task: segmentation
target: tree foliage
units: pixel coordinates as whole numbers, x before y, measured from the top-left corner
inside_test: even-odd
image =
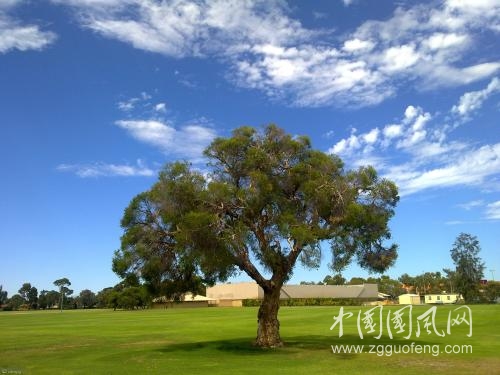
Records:
[[[77,305],[79,305],[79,307],[86,308],[93,308],[97,303],[97,299],[96,295],[92,291],[88,289],[83,289],[85,290],[82,290],[77,298]]]
[[[71,285],[71,283],[68,278],[60,278],[62,279],[58,279],[53,282],[54,285],[59,287],[60,300],[59,303],[61,311],[62,311],[64,304],[64,297],[67,296],[71,295],[74,291],[72,290],[67,287]]]
[[[37,288],[33,286],[29,283],[24,283],[20,289],[18,291],[19,295],[23,298],[29,309],[35,309],[37,308],[38,296],[38,292]]]
[[[346,171],[340,158],[312,149],[308,137],[293,137],[271,124],[261,133],[250,127],[237,128],[231,138],[217,138],[205,151],[210,173],[205,175],[193,169],[186,163],[168,164],[160,174],[158,182],[149,190],[136,196],[125,211],[121,224],[124,230],[121,247],[114,255],[113,270],[123,278],[135,275],[143,280],[154,293],[171,294],[178,292],[195,291],[201,284],[224,280],[236,272],[244,271],[264,289],[264,299],[258,314],[258,333],[256,343],[261,346],[280,346],[278,314],[280,288],[291,276],[297,261],[310,268],[319,267],[325,242],[330,243],[332,254],[331,267],[338,273],[354,260],[362,267],[370,271],[382,272],[393,264],[397,255],[397,245],[385,243],[390,237],[388,224],[398,200],[397,187],[391,182],[380,178],[372,167],[364,167],[354,171]]]
[[[7,303],[8,299],[8,292],[3,290],[3,286],[1,284],[0,287],[0,306],[1,306]]]
[[[466,303],[467,302],[472,302],[478,297],[479,283],[483,276],[484,264],[479,256],[479,253],[481,249],[477,237],[466,233],[461,233],[455,241],[451,250],[450,249],[451,257],[456,267],[456,268],[454,277],[457,291],[461,293]]]

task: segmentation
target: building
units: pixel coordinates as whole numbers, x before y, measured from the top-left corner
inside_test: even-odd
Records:
[[[378,297],[378,286],[375,284],[365,284],[361,285],[284,285],[281,290],[280,300],[293,299],[306,299],[317,298],[322,299],[331,298],[354,299],[359,299],[367,301],[376,301]],[[221,284],[207,288],[207,297],[217,300],[217,306],[236,307],[241,307],[244,300],[262,300],[264,296],[262,288],[252,281],[232,284]]]
[[[190,308],[215,306],[216,300],[209,298],[205,296],[197,295],[194,296],[190,293],[186,293],[181,299],[180,301],[175,301],[168,299],[165,297],[160,297],[153,299],[152,308],[156,309],[163,308]]]
[[[428,304],[453,304],[458,302],[461,298],[459,294],[447,293],[444,293],[440,294],[429,294],[425,295],[425,303]]]
[[[418,305],[422,303],[421,298],[419,295],[415,294],[403,294],[398,297],[399,303],[399,304],[414,305]]]

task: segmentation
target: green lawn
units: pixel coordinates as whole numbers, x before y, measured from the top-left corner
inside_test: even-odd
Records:
[[[123,311],[94,310],[64,311],[4,312],[0,313],[0,374],[201,374],[324,374],[328,373],[349,374],[434,374],[500,374],[500,306],[472,306],[473,335],[467,338],[468,325],[453,327],[451,334],[443,337],[423,332],[418,339],[414,333],[408,341],[400,335],[390,339],[385,331],[379,341],[368,335],[361,341],[357,332],[356,318],[360,307],[346,307],[343,312],[353,312],[353,317],[344,320],[344,335],[339,339],[337,327],[330,331],[334,316],[338,316],[339,307],[293,307],[280,309],[281,333],[287,347],[274,350],[260,350],[251,345],[256,331],[256,308],[224,308]],[[404,354],[349,353],[333,354],[331,345],[365,344],[365,351],[369,351],[369,345],[397,346],[409,345],[413,342],[417,345],[439,345],[442,351],[445,345],[471,345],[473,354]],[[437,313],[436,327],[445,331],[449,310],[457,307],[439,306]],[[413,308],[413,316],[426,312],[430,306]],[[385,308],[383,312],[384,320],[389,310],[393,313],[399,307]]]

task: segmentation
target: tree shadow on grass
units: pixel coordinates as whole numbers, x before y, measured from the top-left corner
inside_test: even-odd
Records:
[[[158,351],[163,353],[184,352],[189,352],[205,350],[214,352],[215,351],[236,355],[259,355],[280,354],[287,355],[310,351],[327,353],[332,355],[339,359],[352,359],[357,358],[360,354],[353,352],[349,353],[340,351],[334,354],[332,350],[332,345],[355,346],[364,345],[364,353],[368,352],[372,347],[389,346],[395,347],[400,346],[406,346],[410,347],[415,340],[408,340],[396,338],[383,337],[378,340],[371,338],[360,339],[358,335],[345,335],[340,338],[336,336],[312,335],[307,335],[303,336],[291,336],[283,337],[285,347],[268,349],[255,346],[249,337],[224,340],[218,340],[170,344],[166,346],[159,348]],[[434,342],[418,339],[413,345],[430,346],[438,344]]]

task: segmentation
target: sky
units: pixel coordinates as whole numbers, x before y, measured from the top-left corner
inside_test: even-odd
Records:
[[[341,156],[349,169],[372,164],[381,176],[397,183],[401,198],[391,223],[392,238],[399,246],[399,260],[385,273],[392,277],[453,267],[449,252],[461,231],[479,238],[486,279],[500,279],[500,0],[389,1],[351,0],[299,1],[269,0],[0,0],[0,153],[1,158],[0,211],[3,217],[0,227],[0,284],[12,297],[25,281],[42,290],[54,289],[53,280],[68,277],[76,294],[83,289],[98,291],[121,281],[111,270],[112,253],[120,247],[120,219],[131,198],[152,186],[162,165],[175,160],[187,160],[202,171],[206,164],[201,151],[216,137],[229,137],[232,130],[244,124],[260,128],[273,122],[292,134],[309,136],[314,148]],[[319,281],[332,272],[328,268],[331,257],[326,246],[320,270],[296,269],[290,282]],[[353,264],[344,273],[345,278],[370,275]],[[233,280],[250,280],[243,274]]]

